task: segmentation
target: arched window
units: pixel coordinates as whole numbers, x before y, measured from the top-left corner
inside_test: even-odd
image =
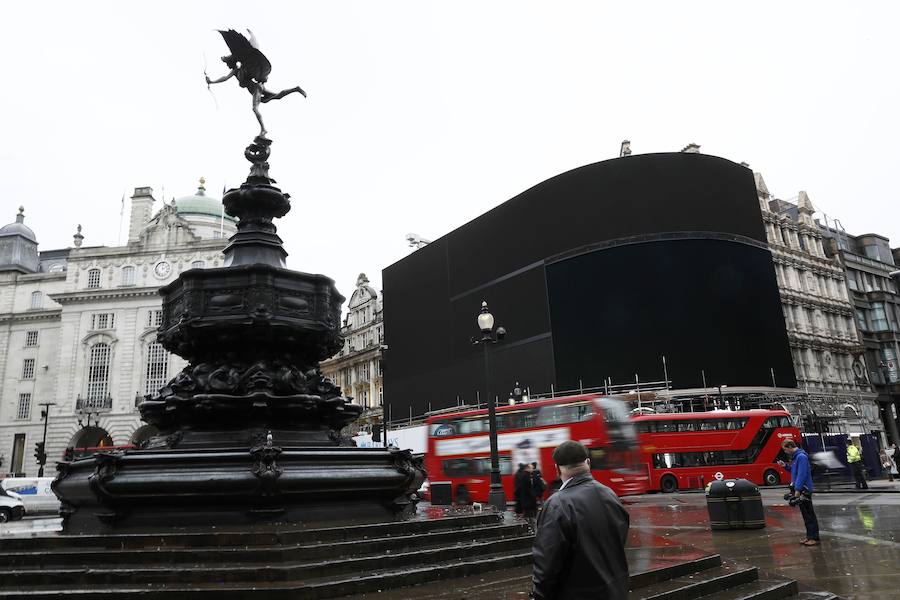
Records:
[[[88,272],[88,279],[87,288],[100,288],[100,269],[90,269]]]
[[[88,373],[87,398],[88,402],[96,402],[101,401],[109,396],[110,350],[110,346],[105,343],[99,343],[92,346],[90,350]]]
[[[168,378],[169,354],[160,343],[154,342],[148,345],[147,358],[145,370],[145,394],[155,394],[158,390],[164,386]]]
[[[43,295],[41,291],[36,291],[31,293],[31,303],[30,308],[34,309],[38,309],[42,308],[43,300]]]
[[[135,285],[135,268],[132,266],[126,266],[122,268],[122,286],[131,286]]]
[[[197,268],[201,269],[205,267],[205,261],[201,260],[196,260],[191,263],[191,268]]]

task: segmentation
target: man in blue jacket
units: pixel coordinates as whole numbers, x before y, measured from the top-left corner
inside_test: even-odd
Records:
[[[799,506],[806,529],[806,537],[800,544],[807,546],[816,546],[820,544],[818,522],[812,504],[813,483],[808,454],[803,449],[798,447],[793,440],[787,439],[782,444],[782,448],[791,460],[791,475],[792,479],[789,496],[791,506]]]

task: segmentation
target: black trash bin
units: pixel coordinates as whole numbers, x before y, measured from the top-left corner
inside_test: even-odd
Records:
[[[759,488],[750,481],[742,479],[715,481],[711,483],[706,495],[710,523],[713,530],[765,528],[764,511]]]
[[[430,484],[431,504],[436,506],[441,505],[447,506],[452,504],[452,495],[451,482],[433,482]]]

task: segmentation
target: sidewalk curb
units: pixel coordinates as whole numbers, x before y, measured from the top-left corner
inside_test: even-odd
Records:
[[[841,493],[864,494],[896,494],[900,493],[900,490],[892,489],[880,489],[870,488],[861,490],[854,489],[838,490],[815,490],[813,494],[834,494]]]

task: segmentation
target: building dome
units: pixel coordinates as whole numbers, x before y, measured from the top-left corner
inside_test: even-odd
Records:
[[[36,237],[32,229],[25,225],[24,224],[24,207],[20,207],[19,212],[16,216],[16,221],[0,228],[0,236],[9,236],[18,235],[32,242],[37,243]]]
[[[20,207],[15,221],[0,228],[0,271],[14,270],[25,273],[33,273],[39,270],[38,242],[34,233],[28,226],[24,225],[24,207]]]
[[[206,195],[205,184],[205,179],[201,177],[199,187],[195,194],[178,198],[174,200],[178,214],[183,216],[192,215],[204,215],[219,218],[224,215],[224,219],[232,222],[236,222],[235,218],[223,212],[221,200]]]

